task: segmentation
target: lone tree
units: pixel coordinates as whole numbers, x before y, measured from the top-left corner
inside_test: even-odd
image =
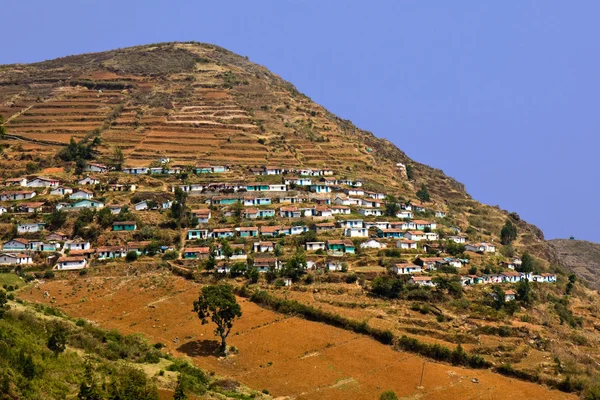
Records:
[[[425,185],[423,184],[422,183],[420,190],[416,192],[416,195],[418,199],[422,202],[426,202],[430,201],[430,196],[428,191]]]
[[[211,285],[203,287],[198,300],[194,302],[194,312],[196,312],[203,325],[208,323],[208,317],[217,325],[214,334],[221,337],[221,345],[220,352],[226,356],[227,350],[226,340],[232,328],[234,319],[241,317],[242,313],[240,305],[238,304],[232,291],[232,287],[228,285]]]
[[[501,243],[504,245],[508,245],[512,243],[517,237],[517,229],[515,225],[509,220],[507,218],[506,222],[501,231]]]
[[[56,323],[52,328],[52,330],[47,342],[47,346],[57,357],[59,353],[64,352],[66,348],[66,344],[67,340],[68,332],[64,325]]]

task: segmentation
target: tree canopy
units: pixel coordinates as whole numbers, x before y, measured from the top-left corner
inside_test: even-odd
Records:
[[[507,245],[511,244],[514,240],[516,240],[518,232],[516,226],[508,219],[507,218],[506,222],[501,231],[501,242],[503,245]]]
[[[198,300],[193,303],[194,307],[193,311],[196,312],[203,325],[208,323],[208,317],[216,324],[215,335],[220,336],[221,340],[221,353],[226,354],[227,350],[226,340],[232,328],[234,320],[241,317],[242,313],[240,305],[237,302],[230,285],[210,285],[202,288],[202,290]]]

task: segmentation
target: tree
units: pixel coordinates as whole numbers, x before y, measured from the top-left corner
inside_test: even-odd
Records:
[[[493,303],[493,307],[497,310],[499,310],[503,307],[505,303],[505,298],[506,296],[504,291],[501,286],[497,285],[495,285],[492,290],[493,290],[493,294],[492,295],[494,300]]]
[[[59,353],[65,352],[66,347],[66,343],[68,334],[68,330],[64,325],[59,323],[55,323],[51,329],[51,333],[49,337],[47,342],[47,346],[57,357]]]
[[[399,297],[404,287],[404,283],[399,279],[386,276],[380,276],[373,279],[372,283],[371,292],[376,295],[381,297],[385,297],[394,299]]]
[[[4,290],[0,290],[0,319],[2,319],[3,318],[6,311],[8,301],[7,294]]]
[[[48,224],[48,228],[51,230],[56,230],[61,228],[65,223],[67,219],[67,213],[62,210],[54,210],[47,218]]]
[[[526,307],[531,306],[534,300],[534,296],[529,281],[525,279],[518,282],[517,287],[517,299]]]
[[[522,263],[521,264],[517,269],[519,272],[523,272],[527,273],[529,272],[533,272],[535,265],[535,261],[534,257],[527,252],[526,252],[522,255],[521,259]]]
[[[124,155],[122,150],[120,146],[117,146],[114,151],[113,158],[113,164],[116,170],[120,171],[122,168],[124,161]]]
[[[174,398],[172,399],[177,400],[184,400],[188,399],[188,397],[185,392],[185,384],[184,379],[181,373],[179,373],[177,381],[177,385],[175,389]]]
[[[194,302],[194,312],[196,312],[203,325],[208,323],[208,317],[217,325],[214,334],[221,337],[221,341],[220,353],[227,355],[227,349],[226,340],[232,328],[234,320],[242,316],[241,307],[237,302],[232,290],[232,287],[228,285],[210,285],[202,288],[202,291],[197,301]]]
[[[128,262],[132,262],[137,260],[138,259],[138,255],[136,251],[135,250],[131,250],[126,253],[126,261]]]
[[[283,269],[282,274],[283,276],[291,278],[295,283],[306,270],[306,258],[304,252],[299,251],[289,259],[287,261]]]
[[[394,391],[385,391],[380,395],[379,400],[398,400],[398,398]]]
[[[400,210],[400,207],[398,203],[398,199],[394,196],[390,195],[386,197],[385,202],[385,211],[386,215],[392,217],[396,217],[396,216]]]
[[[507,245],[511,244],[514,240],[516,240],[518,234],[516,226],[509,220],[511,219],[507,219],[501,231],[501,242],[503,245]]]
[[[80,385],[80,389],[77,398],[81,400],[102,400],[103,398],[98,385],[96,382],[93,372],[93,367],[89,359],[86,359],[84,366],[84,378]]]
[[[426,202],[430,201],[430,196],[428,191],[425,185],[423,184],[422,183],[420,190],[416,192],[416,195],[418,199],[422,202]]]
[[[98,212],[97,217],[97,223],[105,229],[112,225],[114,221],[114,216],[110,209],[111,208],[105,207]]]
[[[414,178],[414,170],[412,166],[413,165],[408,164],[407,166],[406,164],[406,172],[408,180],[413,180]]]

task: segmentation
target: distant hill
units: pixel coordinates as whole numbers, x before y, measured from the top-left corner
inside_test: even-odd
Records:
[[[558,260],[565,268],[575,273],[580,277],[585,279],[594,288],[600,290],[600,244],[581,240],[556,239],[547,241],[555,249]]]

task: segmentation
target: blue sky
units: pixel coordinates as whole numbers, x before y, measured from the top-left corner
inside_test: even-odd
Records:
[[[3,44],[0,50],[0,64],[38,61],[66,55],[156,42],[193,40],[218,44],[265,66],[295,84],[298,89],[343,118],[392,141],[414,159],[441,169],[464,184],[475,199],[519,213],[522,217],[542,228],[548,238],[575,236],[600,243],[599,215],[594,212],[599,193],[598,140],[600,78],[599,1],[580,0],[576,2],[519,0],[499,2],[472,0],[454,1],[380,0],[376,2],[331,0],[179,1],[58,0],[54,2],[26,0],[3,0]]]

